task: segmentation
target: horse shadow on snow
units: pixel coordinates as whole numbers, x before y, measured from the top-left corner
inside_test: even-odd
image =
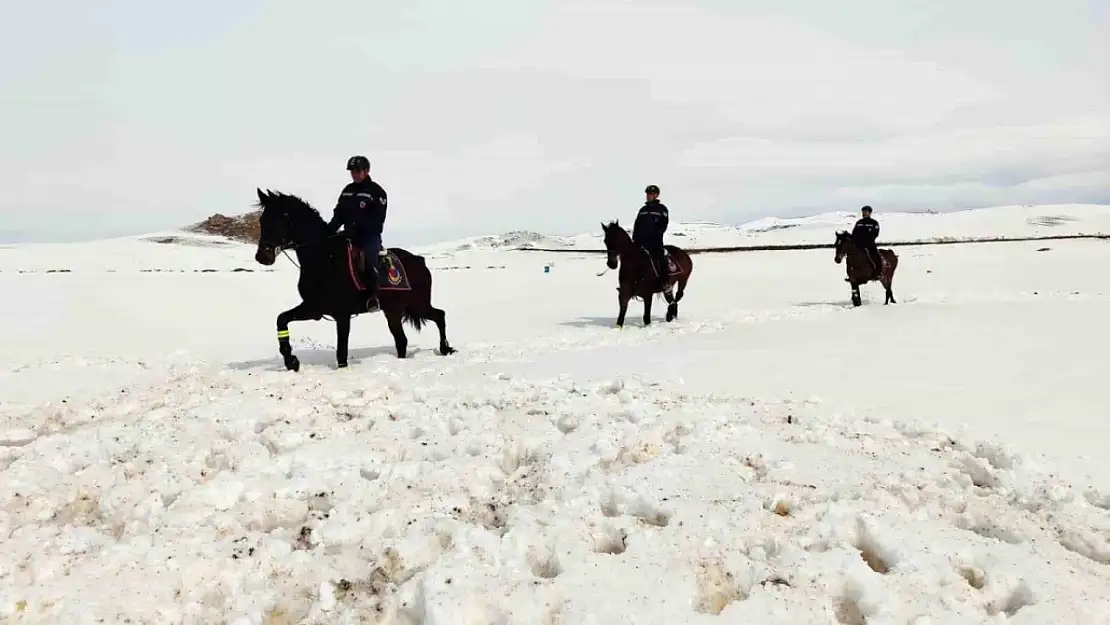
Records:
[[[563,327],[584,328],[603,328],[614,329],[616,326],[614,317],[610,316],[586,316],[571,320],[558,322],[558,325]],[[643,325],[642,320],[637,319],[626,325],[630,327],[643,328],[666,328],[681,327],[683,324],[677,319],[668,323],[653,323],[648,326]]]
[[[301,347],[298,352],[301,363],[313,367],[333,370],[337,369],[334,357],[335,346],[313,346],[311,347]],[[225,363],[231,370],[245,371],[259,370],[270,371],[285,371],[286,369],[282,362],[270,357],[243,361],[236,361]],[[391,345],[377,347],[353,348],[348,351],[352,366],[363,361],[383,359],[394,356],[394,349]],[[421,359],[425,356],[435,355],[435,349],[410,348],[408,357]]]

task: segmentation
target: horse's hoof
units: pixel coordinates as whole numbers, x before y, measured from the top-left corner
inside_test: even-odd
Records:
[[[294,372],[298,372],[300,368],[300,363],[299,359],[295,356],[289,356],[285,361],[285,365],[287,369]]]
[[[445,356],[453,354],[457,352],[455,348],[445,345],[440,347],[440,355]]]
[[[348,366],[348,364],[346,363],[338,363],[337,366],[338,369],[346,369]]]

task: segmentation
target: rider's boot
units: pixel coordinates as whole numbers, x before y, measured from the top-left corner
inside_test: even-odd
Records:
[[[365,272],[366,282],[366,295],[367,299],[366,304],[366,308],[367,312],[375,312],[380,310],[378,277],[378,269],[376,266],[378,258],[375,256],[368,260],[368,266]]]

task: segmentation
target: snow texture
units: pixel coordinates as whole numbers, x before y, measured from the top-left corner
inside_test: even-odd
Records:
[[[375,316],[356,321],[349,370],[334,369],[334,328],[327,322],[294,324],[294,348],[306,365],[298,375],[282,371],[272,335],[273,316],[294,303],[294,273],[192,273],[203,266],[252,266],[250,246],[154,244],[146,238],[64,246],[16,246],[0,253],[1,314],[9,330],[0,392],[0,621],[18,623],[521,625],[726,623],[882,625],[1110,623],[1110,468],[1104,458],[1110,398],[1103,390],[1110,340],[1102,329],[1110,304],[1104,241],[1017,243],[904,249],[895,288],[901,303],[850,308],[842,271],[828,250],[699,256],[678,322],[639,327],[639,304],[632,304],[629,327],[616,332],[613,276],[597,278],[602,259],[513,252],[491,244],[448,253],[435,264],[436,294],[459,354],[434,356],[435,333],[411,334],[413,358],[397,361],[383,320]],[[1004,210],[921,217],[984,233]],[[59,263],[89,270],[62,275],[9,271]],[[133,269],[169,263],[182,271],[147,275]],[[1102,217],[1069,208],[1084,224]]]

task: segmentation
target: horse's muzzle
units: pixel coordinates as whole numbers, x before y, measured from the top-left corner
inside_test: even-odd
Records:
[[[259,245],[255,255],[255,260],[260,264],[266,266],[272,266],[276,261],[276,250],[272,248]]]
[[[608,257],[606,263],[607,267],[611,270],[617,269],[618,265],[618,260],[613,257]]]

